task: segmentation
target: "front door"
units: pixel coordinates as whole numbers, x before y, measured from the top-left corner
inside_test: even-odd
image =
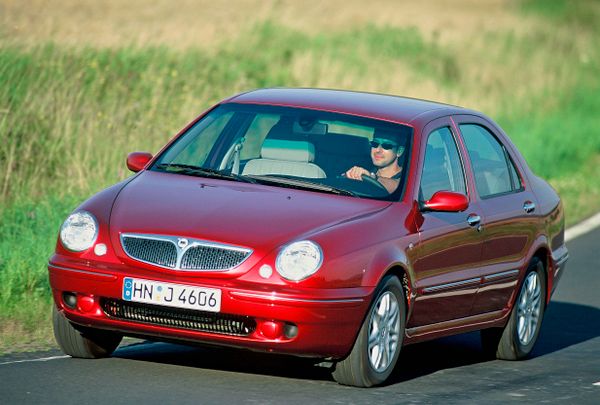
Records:
[[[417,217],[416,224],[419,234],[419,242],[414,248],[413,268],[415,276],[416,294],[414,308],[407,327],[416,327],[470,316],[475,295],[480,283],[479,268],[482,251],[482,239],[478,228],[483,219],[479,207],[470,196],[465,179],[463,160],[459,152],[451,121],[447,117],[430,122],[424,129],[425,143],[421,149],[421,167],[419,185],[419,199],[421,203],[428,200],[437,191],[451,191],[468,195],[470,202],[469,207],[464,212],[421,212]]]

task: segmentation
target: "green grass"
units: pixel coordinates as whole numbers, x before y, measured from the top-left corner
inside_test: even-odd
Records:
[[[600,210],[600,113],[600,52],[593,46],[598,38],[598,29],[590,15],[598,15],[596,3],[583,2],[576,7],[565,7],[566,2],[524,1],[520,11],[550,22],[521,36],[507,32],[488,33],[468,44],[445,44],[423,37],[416,28],[361,26],[342,32],[303,34],[267,21],[214,50],[175,51],[162,47],[106,49],[65,47],[50,43],[31,48],[6,45],[0,46],[0,324],[0,351],[12,350],[22,332],[33,342],[48,344],[49,332],[35,332],[41,324],[48,325],[50,292],[47,280],[46,262],[53,250],[58,228],[67,214],[87,196],[129,175],[124,163],[127,152],[138,150],[157,151],[174,133],[205,108],[224,97],[252,88],[276,86],[309,86],[343,88],[394,93],[404,85],[427,90],[427,95],[482,110],[502,124],[536,173],[550,180],[563,196],[569,225]],[[575,41],[570,28],[578,33]]]
[[[8,207],[0,211],[0,355],[4,352],[47,348],[53,341],[52,333],[50,329],[50,309],[51,293],[49,288],[46,264],[55,244],[58,230],[65,216],[78,205],[79,198],[73,196],[58,198],[49,196],[38,201],[15,201]]]
[[[548,179],[575,169],[577,165],[600,151],[600,137],[594,135],[599,123],[598,115],[600,82],[596,73],[600,67],[597,53],[587,56],[591,61],[560,75],[579,77],[574,83],[560,83],[527,92],[527,97],[513,98],[510,91],[493,89],[494,77],[475,86],[471,75],[486,74],[485,69],[497,68],[495,60],[472,71],[461,67],[466,55],[422,38],[417,30],[368,26],[347,32],[308,36],[267,22],[258,26],[241,41],[233,42],[212,54],[198,50],[174,52],[165,48],[83,49],[65,49],[51,44],[28,50],[6,47],[0,50],[0,174],[0,201],[8,205],[15,198],[43,198],[52,189],[51,195],[85,194],[114,182],[127,174],[122,163],[127,151],[140,149],[155,151],[181,127],[204,108],[221,98],[241,90],[269,86],[314,86],[323,82],[321,70],[295,72],[297,60],[307,55],[315,60],[330,60],[347,76],[339,81],[331,77],[332,86],[348,84],[360,90],[362,82],[379,81],[371,86],[384,91],[393,74],[374,79],[372,72],[379,66],[403,67],[411,81],[433,80],[441,92],[454,94],[454,98],[472,100],[469,104],[488,104],[480,100],[486,96],[493,99],[496,111],[487,111],[496,116],[521,149],[536,172]],[[526,61],[532,46],[545,49],[554,47],[554,43],[541,37],[516,38],[488,38],[504,54],[511,55],[507,64]],[[544,66],[545,73],[522,67],[523,76],[514,86],[525,87],[529,75],[546,74],[550,81],[570,64],[554,62]]]
[[[20,298],[27,296],[28,300],[43,297],[48,297],[50,292],[47,279],[46,266],[48,259],[54,248],[59,227],[67,214],[78,204],[73,197],[62,199],[50,197],[37,202],[30,201],[22,202],[16,202],[0,213],[0,308],[12,310],[22,304]]]
[[[574,1],[566,0],[522,0],[520,6],[521,10],[527,14],[540,16],[547,19],[548,23],[552,23],[562,25],[566,24],[581,27],[587,29],[598,29],[598,22],[600,18],[600,3],[596,0],[578,0]]]
[[[504,111],[497,119],[525,156],[531,168],[538,174],[548,179],[560,178],[578,172],[581,167],[600,153],[600,96],[600,80],[588,80],[586,85],[578,84],[573,88],[541,96],[538,100],[532,100],[532,107],[517,110],[519,106],[510,109],[510,116]],[[545,98],[552,99],[552,106],[544,108]],[[600,175],[600,170],[595,174]]]
[[[572,225],[584,218],[592,216],[600,211],[599,203],[600,199],[600,166],[600,155],[597,155],[583,164],[576,172],[568,172],[556,178],[550,180],[551,185],[558,191],[565,205],[565,210],[567,214],[567,225]]]
[[[381,29],[370,26],[347,33],[310,37],[266,22],[256,27],[245,39],[225,46],[213,56],[199,50],[177,53],[164,48],[126,49],[64,49],[51,44],[28,50],[5,48],[0,50],[0,132],[3,138],[0,147],[0,172],[6,173],[0,180],[0,201],[8,202],[17,197],[42,198],[47,190],[60,188],[60,194],[85,193],[115,181],[125,175],[122,162],[128,150],[145,149],[155,151],[179,128],[211,103],[239,91],[258,87],[311,85],[319,79],[318,72],[300,80],[292,74],[294,58],[303,53],[317,50],[351,70],[358,77],[369,75],[369,60],[418,59],[418,71],[444,79],[444,75],[453,70],[451,62],[441,62],[429,57],[440,51],[422,40],[416,30]]]
[[[56,348],[52,329],[51,312],[51,297],[41,297],[31,298],[25,295],[22,299],[22,305],[14,308],[9,312],[0,312],[0,356],[7,353],[41,350],[45,350],[51,348]]]

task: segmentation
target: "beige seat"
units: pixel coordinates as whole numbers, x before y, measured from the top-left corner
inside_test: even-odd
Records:
[[[246,164],[242,173],[244,175],[267,175],[271,174],[280,175],[286,175],[309,178],[326,178],[325,172],[320,167],[313,163],[315,154],[314,144],[304,141],[297,141],[278,139],[267,139],[264,142],[261,149],[261,158],[257,159],[251,160]]]
[[[498,194],[506,192],[511,191],[510,178],[507,171],[499,170],[491,171],[483,171],[483,178],[487,187],[483,186],[483,196],[490,195]]]

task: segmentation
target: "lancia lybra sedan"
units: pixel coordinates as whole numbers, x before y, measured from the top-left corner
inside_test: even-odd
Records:
[[[226,99],[195,119],[156,155],[136,151],[127,157],[127,167],[137,174],[93,196],[74,211],[62,224],[55,252],[48,265],[55,306],[53,317],[55,336],[65,354],[82,358],[110,356],[124,336],[225,346],[311,357],[331,363],[333,378],[341,384],[366,387],[384,383],[397,364],[403,345],[480,329],[483,350],[500,359],[522,359],[531,352],[540,331],[544,311],[569,258],[564,241],[564,214],[560,198],[546,182],[536,176],[499,126],[479,112],[449,105],[393,96],[330,90],[277,88],[252,91]]]

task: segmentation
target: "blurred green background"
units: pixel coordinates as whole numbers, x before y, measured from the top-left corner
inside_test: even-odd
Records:
[[[504,128],[537,174],[549,180],[564,199],[568,225],[600,210],[600,1],[533,0],[378,1],[239,1],[219,2],[183,0],[176,5],[168,0],[82,2],[74,0],[32,1],[0,0],[0,352],[41,348],[53,344],[49,318],[50,299],[46,263],[53,249],[59,225],[69,212],[91,194],[129,175],[124,162],[129,151],[156,151],[182,127],[210,105],[239,91],[270,86],[339,88],[410,96],[455,104],[486,112]]]

